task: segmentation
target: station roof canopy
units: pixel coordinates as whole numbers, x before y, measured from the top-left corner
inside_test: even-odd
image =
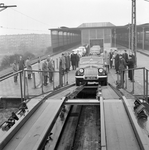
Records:
[[[112,26],[116,26],[109,22],[95,22],[93,23],[83,23],[77,28],[88,27],[107,27],[110,26],[108,27]]]
[[[71,28],[63,26],[62,27],[49,29],[49,30],[53,31],[64,32],[77,33],[81,33],[81,30],[86,29],[104,29],[102,28],[107,29],[114,29],[124,31],[125,29],[125,32],[127,28],[128,30],[130,25],[131,28],[131,24],[129,24],[121,26],[116,26],[109,22],[99,22],[95,23],[82,23],[80,26],[76,27],[71,27]],[[138,31],[142,31],[143,29],[143,28],[148,31],[149,31],[149,23],[147,23],[143,24],[137,25],[137,29]]]

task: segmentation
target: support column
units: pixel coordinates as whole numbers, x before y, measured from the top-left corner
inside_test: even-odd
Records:
[[[58,43],[58,48],[60,46],[59,41],[59,31],[57,31],[57,35]]]
[[[63,43],[63,47],[65,45],[64,40],[64,32],[62,32]]]
[[[143,33],[142,40],[142,50],[144,50],[145,40],[145,31],[143,26],[143,28],[142,35]]]
[[[134,51],[135,59],[135,64],[137,67],[137,59],[136,54],[137,49],[137,45],[136,41],[137,43],[136,39],[137,41],[136,35],[137,31],[136,33],[137,29],[136,28],[136,0],[132,0],[132,36],[131,43],[132,41],[131,45],[131,49],[133,53]]]

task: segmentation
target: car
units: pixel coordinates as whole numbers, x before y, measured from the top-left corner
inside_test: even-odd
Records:
[[[80,58],[79,67],[76,71],[75,76],[76,86],[78,86],[91,83],[91,84],[93,83],[97,83],[101,85],[105,85],[106,87],[107,83],[108,77],[106,69],[104,66],[103,61],[103,57],[101,56],[95,55],[91,55],[89,56],[85,56]]]
[[[78,54],[82,57],[85,53],[86,51],[84,47],[81,47],[71,50],[74,51],[75,55],[77,53]]]
[[[91,47],[90,50],[90,54],[93,55],[100,55],[101,51],[101,49],[100,45],[95,45]]]

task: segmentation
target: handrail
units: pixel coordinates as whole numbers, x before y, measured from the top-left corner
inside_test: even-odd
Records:
[[[18,71],[14,73],[2,78],[1,80],[0,78],[0,82],[9,78],[22,72],[23,72],[23,70],[19,70],[21,71]]]

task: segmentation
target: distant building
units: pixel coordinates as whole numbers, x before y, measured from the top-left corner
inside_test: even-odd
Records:
[[[78,28],[82,29],[81,30],[81,41],[82,45],[87,44],[91,45],[89,46],[96,45],[100,45],[102,47],[111,47],[112,43],[112,29],[109,27],[113,27],[116,26],[109,22],[96,22],[94,23],[85,23],[81,24]]]
[[[20,52],[25,50],[29,50],[30,52],[30,50],[34,53],[39,52],[41,50],[45,49],[50,46],[51,46],[51,42],[50,35],[48,34],[20,34],[16,35],[0,35],[0,52],[3,53],[4,51],[9,52]]]

